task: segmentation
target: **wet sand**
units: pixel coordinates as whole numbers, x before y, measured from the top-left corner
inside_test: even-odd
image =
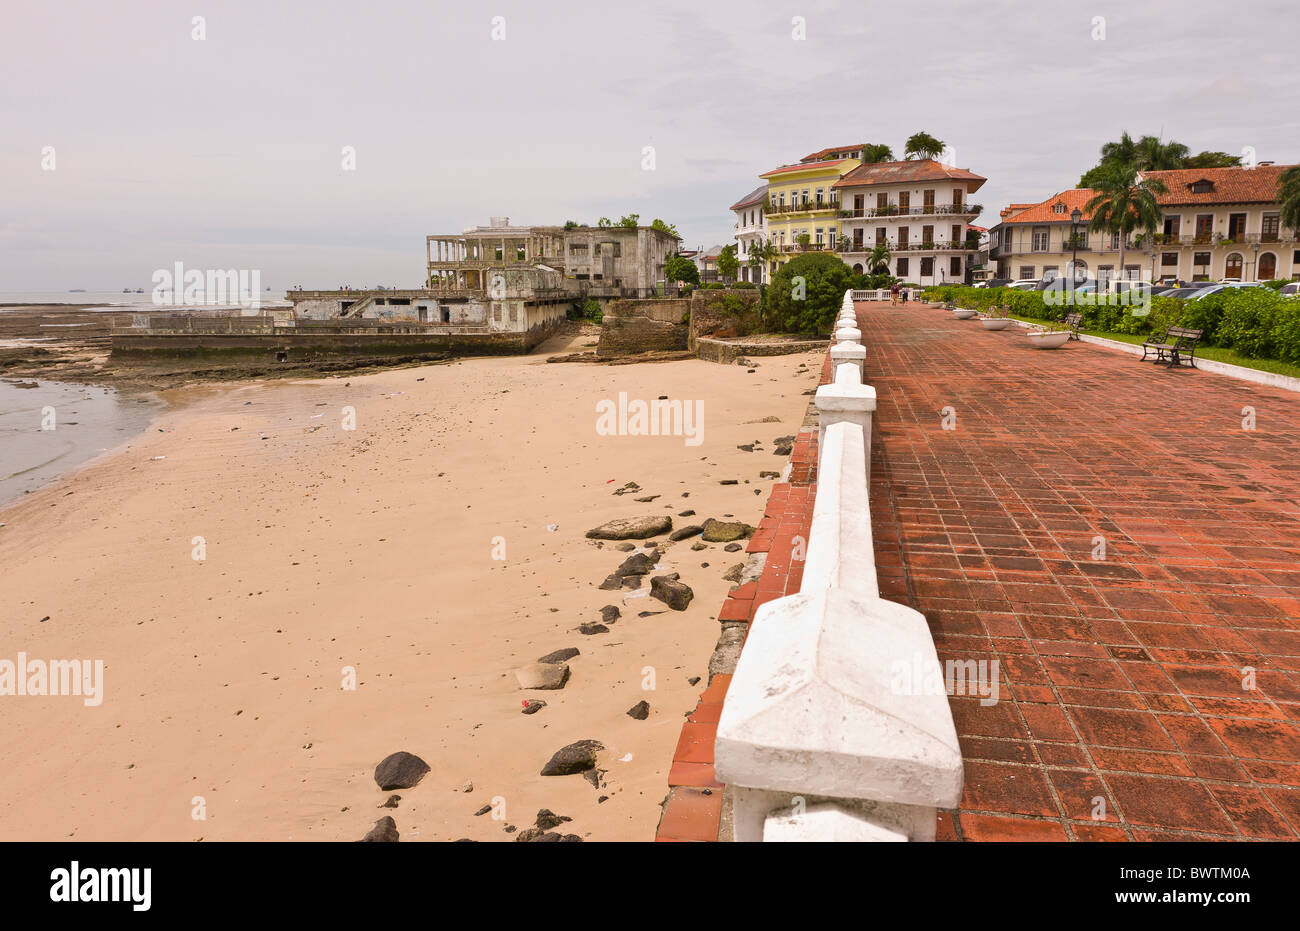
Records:
[[[677,613],[641,594],[597,590],[627,554],[583,538],[586,530],[615,517],[672,514],[675,527],[726,515],[757,524],[771,482],[758,473],[784,467],[771,441],[797,431],[815,383],[820,352],[761,359],[756,372],[696,360],[620,366],[546,364],[543,352],[301,382],[258,382],[187,389],[171,399],[181,402],[123,448],[0,511],[0,656],[104,660],[104,703],[87,708],[79,697],[0,696],[0,740],[9,752],[0,784],[0,839],[355,840],[390,813],[404,840],[511,840],[506,823],[526,829],[542,806],[574,819],[560,829],[595,840],[649,840],[653,832],[683,714],[694,707],[718,631],[716,613],[729,586],[722,574],[745,557],[714,544],[694,553],[689,540],[667,546],[661,565],[695,589],[689,609]],[[596,401],[632,397],[704,401],[704,442],[691,447],[680,437],[598,436]],[[378,809],[387,796],[371,778],[375,764],[397,749],[417,753],[433,769],[394,809]],[[597,790],[580,776],[540,777],[553,751],[586,737],[603,742],[607,789]],[[581,650],[563,691],[523,692],[511,670],[570,645]],[[609,633],[584,636],[575,631],[610,603],[623,611]],[[495,798],[504,800],[505,820],[472,814]],[[557,339],[544,352],[576,352],[580,339]],[[646,722],[625,715],[642,698],[652,707]],[[535,715],[519,713],[530,696],[549,703]],[[643,487],[635,496],[611,494],[629,480]],[[355,408],[356,430],[342,430],[345,407]],[[342,688],[346,666],[356,669],[356,690]],[[643,690],[649,666],[657,688]],[[191,558],[201,536],[205,559]]]

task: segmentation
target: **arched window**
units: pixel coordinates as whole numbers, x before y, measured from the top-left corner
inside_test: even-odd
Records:
[[[854,264],[852,268],[853,273],[859,275],[863,273],[863,267],[860,263],[858,264]]]
[[[1263,253],[1259,255],[1258,262],[1257,279],[1262,281],[1267,280],[1272,280],[1276,274],[1276,256],[1272,253]]]
[[[1227,256],[1225,267],[1225,278],[1241,278],[1243,265],[1242,254],[1233,252]]]

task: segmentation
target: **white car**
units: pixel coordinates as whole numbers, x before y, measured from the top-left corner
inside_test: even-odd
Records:
[[[1300,282],[1291,282],[1282,286],[1280,293],[1287,296],[1295,296],[1300,295]]]
[[[1036,290],[1040,282],[1036,279],[1020,279],[1006,286],[1011,289],[1024,290]]]

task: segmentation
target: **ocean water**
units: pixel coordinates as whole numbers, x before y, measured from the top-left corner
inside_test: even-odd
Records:
[[[85,291],[81,292],[61,291],[32,292],[0,291],[0,305],[13,304],[53,304],[90,305],[93,309],[116,310],[132,309],[139,310],[154,310],[173,309],[181,305],[169,304],[153,304],[151,288],[145,288],[143,293],[127,293],[108,291]],[[284,290],[263,291],[260,295],[262,305],[281,305],[287,303],[283,300]],[[187,309],[215,309],[225,307],[233,307],[238,305],[205,304],[200,306],[192,306]]]
[[[44,485],[62,473],[113,448],[143,430],[163,405],[153,396],[125,396],[110,388],[33,379],[0,378],[0,507]],[[35,381],[36,388],[17,387]],[[41,429],[52,424],[54,429]]]

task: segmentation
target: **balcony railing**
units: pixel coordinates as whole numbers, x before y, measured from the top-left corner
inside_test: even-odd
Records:
[[[840,207],[839,200],[833,201],[810,201],[793,204],[773,204],[767,209],[768,216],[776,216],[786,214],[807,213],[831,210],[838,211]]]
[[[895,205],[880,207],[849,208],[840,211],[840,217],[847,218],[899,217],[904,216],[935,215],[977,215],[983,212],[983,206],[979,204],[942,204],[927,206],[911,206],[903,209]]]

